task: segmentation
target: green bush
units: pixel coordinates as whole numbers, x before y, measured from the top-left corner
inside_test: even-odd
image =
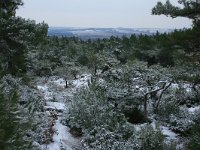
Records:
[[[83,55],[79,57],[77,61],[79,62],[77,63],[81,63],[80,64],[85,66],[86,65],[89,63],[89,60],[87,56]]]
[[[169,122],[170,118],[170,115],[177,115],[179,112],[179,107],[178,105],[172,97],[168,97],[170,98],[165,99],[159,108],[157,113],[158,115],[160,120],[164,121]]]
[[[142,141],[141,144],[141,150],[163,150],[164,148],[164,137],[160,129],[159,128],[155,129],[153,129],[153,127],[149,125],[150,126],[145,126],[145,127],[141,129],[140,137]]]
[[[42,137],[44,137],[44,131],[47,126],[47,119],[42,112],[43,106],[44,105],[43,100],[37,92],[36,90],[26,86],[22,84],[24,81],[9,75],[3,77],[0,81],[0,149],[2,150],[7,149],[5,150],[22,149],[33,149],[33,141],[38,142],[42,141]]]
[[[193,125],[191,137],[189,144],[188,143],[189,147],[188,145],[189,150],[196,150],[200,149],[200,118],[199,118],[194,126]]]
[[[31,142],[28,140],[23,139],[28,126],[26,113],[25,115],[23,112],[25,110],[20,109],[19,104],[18,106],[19,102],[20,95],[16,88],[18,87],[18,80],[16,80],[10,76],[7,76],[0,80],[0,136],[0,149],[26,149],[31,146]],[[23,122],[22,120],[23,117]]]
[[[90,85],[89,89],[83,89],[78,92],[74,98],[73,103],[69,111],[69,123],[68,123],[71,128],[75,130],[75,127],[80,134],[80,129],[82,129],[83,135],[83,140],[86,145],[86,147],[97,149],[109,149],[114,146],[113,145],[114,143],[119,142],[125,141],[131,137],[133,135],[134,131],[130,128],[127,127],[125,116],[121,113],[117,111],[113,105],[109,102],[108,101],[105,91],[99,87],[95,85]]]
[[[109,102],[106,93],[103,89],[96,85],[92,84],[87,88],[81,89],[76,95],[73,100],[71,108],[69,110],[69,115],[67,116],[68,124],[73,131],[77,135],[82,135],[82,138],[84,149],[96,149],[100,150],[111,149],[122,150],[126,149],[145,150],[151,150],[155,149],[162,150],[164,142],[163,144],[164,137],[159,129],[152,129],[154,128],[149,126],[139,131],[135,130],[134,126],[128,123],[123,113],[116,108],[113,104]],[[134,113],[139,114],[138,110],[134,110]]]
[[[118,112],[115,110],[113,105],[109,102],[108,101],[105,92],[100,87],[93,85],[91,85],[89,89],[84,89],[80,90],[78,94],[76,94],[75,98],[74,98],[72,106],[69,113],[70,125],[72,127],[74,126],[78,128],[82,128],[84,130],[91,130],[96,126],[100,127],[99,126],[103,127],[112,131],[113,130],[126,122],[126,120],[123,114]]]
[[[125,115],[125,117],[126,117],[128,122],[135,124],[139,123],[143,123],[146,122],[145,116],[144,116],[143,112],[136,107],[132,108],[130,108],[123,111]]]

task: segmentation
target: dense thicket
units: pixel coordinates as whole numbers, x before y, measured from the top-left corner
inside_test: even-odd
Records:
[[[32,20],[26,20],[20,17],[15,16],[16,9],[23,4],[21,0],[1,0],[0,3],[0,78],[0,120],[0,149],[30,149],[32,146],[33,139],[40,136],[31,136],[27,132],[31,133],[35,127],[36,123],[38,126],[42,120],[37,118],[38,116],[32,110],[41,110],[41,105],[43,101],[40,97],[40,100],[38,94],[34,88],[28,88],[25,84],[26,81],[21,77],[25,75],[28,67],[28,62],[27,55],[30,50],[35,47],[45,39],[47,35],[47,31],[48,27],[46,23],[37,24]],[[33,96],[30,91],[35,91],[35,95]],[[34,106],[30,106],[31,103],[35,103]],[[27,97],[27,92],[30,92],[28,95]],[[27,104],[22,106],[21,104]],[[37,103],[37,109],[36,106],[36,102]]]
[[[173,17],[183,16],[193,20],[193,26],[189,29],[176,30],[170,33],[161,34],[157,32],[156,34],[150,36],[144,35],[133,35],[129,37],[111,37],[108,39],[84,40],[74,37],[70,38],[53,36],[47,38],[47,33],[48,25],[44,23],[36,24],[35,21],[23,19],[15,16],[15,11],[23,4],[21,0],[1,0],[0,5],[0,116],[0,149],[31,149],[34,140],[41,144],[43,136],[43,131],[39,129],[40,124],[46,125],[39,115],[35,111],[42,113],[44,100],[40,96],[34,86],[30,82],[31,78],[38,76],[49,76],[53,75],[69,79],[76,79],[77,75],[83,72],[91,73],[93,81],[88,88],[80,90],[75,97],[67,121],[71,128],[81,130],[86,148],[103,149],[153,149],[157,148],[162,149],[167,149],[161,131],[150,126],[146,130],[142,128],[142,132],[136,132],[130,124],[147,123],[157,120],[164,124],[170,125],[170,129],[187,137],[189,141],[189,148],[194,149],[199,147],[199,128],[198,124],[199,120],[198,113],[190,114],[188,110],[191,106],[200,105],[200,38],[199,15],[199,3],[191,1],[180,0],[180,3],[183,4],[183,8],[175,7],[168,1],[163,5],[160,1],[151,12],[156,15],[164,14]],[[34,134],[34,132],[40,132],[40,134]]]

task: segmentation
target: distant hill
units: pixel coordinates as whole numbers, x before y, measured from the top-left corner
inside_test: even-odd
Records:
[[[100,39],[104,38],[108,38],[112,36],[122,37],[123,36],[128,36],[128,37],[133,34],[139,35],[141,34],[152,35],[156,33],[157,31],[161,33],[168,33],[173,31],[172,29],[168,29],[152,28],[83,28],[65,27],[50,27],[48,33],[49,36],[59,36],[74,37],[72,36],[78,37],[82,39],[95,39],[100,38]]]

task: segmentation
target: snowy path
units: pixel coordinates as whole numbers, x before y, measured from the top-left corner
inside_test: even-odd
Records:
[[[80,148],[80,139],[76,138],[75,138],[71,135],[69,131],[69,127],[66,126],[61,123],[63,112],[68,109],[67,106],[74,94],[79,88],[83,86],[87,86],[88,82],[91,78],[91,75],[84,74],[78,79],[69,81],[71,82],[71,85],[67,88],[65,88],[65,80],[62,78],[56,77],[54,76],[44,80],[37,83],[37,87],[40,91],[44,97],[46,101],[46,105],[44,107],[51,120],[50,124],[52,124],[52,140],[53,141],[48,144],[40,146],[42,150],[67,150],[78,149],[79,146]]]

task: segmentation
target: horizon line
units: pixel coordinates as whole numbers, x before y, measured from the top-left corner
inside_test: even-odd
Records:
[[[172,30],[181,29],[188,29],[192,27],[190,27],[186,28],[188,27],[180,28],[168,28],[154,27],[79,27],[65,26],[49,26],[49,28],[75,28],[86,29],[90,28],[93,29],[97,28],[102,29],[111,29],[109,28],[114,29],[120,29],[118,28],[125,29],[168,29]]]

